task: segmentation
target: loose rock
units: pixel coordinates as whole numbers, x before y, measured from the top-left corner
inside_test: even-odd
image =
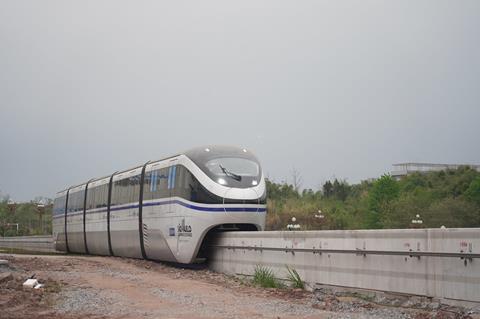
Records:
[[[9,272],[7,273],[0,273],[0,284],[8,281],[13,280],[13,277],[11,273]]]

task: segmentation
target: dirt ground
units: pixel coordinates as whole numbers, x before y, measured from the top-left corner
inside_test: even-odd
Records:
[[[70,256],[42,256],[0,255],[0,259],[9,260],[9,267],[0,266],[0,319],[37,318],[189,318],[328,318],[435,318],[433,314],[420,311],[387,308],[359,302],[359,308],[338,307],[333,311],[323,302],[319,302],[314,293],[291,289],[267,289],[254,287],[245,280],[214,273],[204,268],[186,269],[154,262],[114,257]],[[32,275],[46,286],[39,290],[22,288],[22,283]]]

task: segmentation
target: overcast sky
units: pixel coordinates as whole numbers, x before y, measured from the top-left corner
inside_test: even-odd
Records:
[[[480,1],[318,1],[247,1],[36,1],[0,0],[0,191],[16,200],[29,200],[38,195],[53,197],[57,191],[89,179],[205,144],[229,144],[247,147],[257,154],[268,176],[275,181],[291,180],[292,167],[296,167],[303,177],[303,187],[317,188],[326,180],[335,177],[354,182],[380,175],[391,170],[391,164],[406,161],[461,163],[480,163]]]

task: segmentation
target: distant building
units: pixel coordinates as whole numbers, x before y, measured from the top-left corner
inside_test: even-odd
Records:
[[[397,179],[399,179],[410,174],[415,173],[420,173],[445,170],[449,169],[454,170],[460,168],[458,167],[467,166],[480,172],[480,165],[464,164],[446,164],[424,163],[400,163],[398,164],[393,164],[394,169],[391,173],[391,176]]]

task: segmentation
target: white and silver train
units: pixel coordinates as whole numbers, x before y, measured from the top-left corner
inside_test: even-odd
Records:
[[[192,149],[178,155],[145,164],[125,171],[117,172],[105,177],[94,179],[80,185],[71,187],[58,193],[55,198],[53,212],[53,233],[56,250],[76,253],[118,256],[184,263],[191,263],[203,257],[205,245],[210,235],[218,231],[239,230],[263,230],[265,225],[266,209],[266,189],[264,177],[259,161],[251,152],[245,149],[227,146],[210,146]]]

